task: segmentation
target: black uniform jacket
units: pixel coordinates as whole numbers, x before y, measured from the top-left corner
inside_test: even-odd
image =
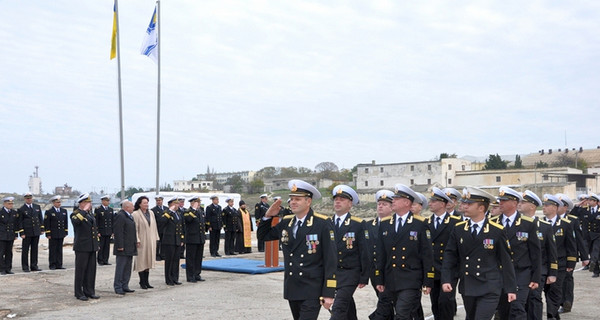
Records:
[[[407,289],[420,289],[424,286],[432,288],[434,275],[433,268],[433,258],[430,235],[425,218],[416,216],[409,212],[404,225],[399,227],[397,233],[395,230],[397,214],[382,219],[379,227],[378,242],[375,250],[377,255],[375,274],[375,285],[385,285],[385,290],[397,291]]]
[[[502,226],[485,218],[482,229],[475,237],[471,234],[470,221],[463,221],[456,224],[451,233],[444,255],[441,278],[441,283],[451,283],[457,270],[459,274],[459,292],[466,296],[482,296],[489,293],[500,294],[502,290],[507,293],[516,293],[516,281],[508,241]]]
[[[131,256],[137,255],[137,243],[136,226],[132,216],[131,218],[124,210],[121,210],[115,217],[113,224],[114,234],[114,247],[113,249],[114,255]],[[118,251],[117,248],[123,248],[123,251]]]
[[[511,227],[505,230],[508,239],[510,244],[510,248],[515,272],[519,273],[520,271],[529,270],[530,274],[528,282],[533,282],[540,283],[541,275],[541,247],[539,238],[537,236],[537,227],[532,218],[523,215],[517,211]],[[504,217],[504,215],[500,215],[489,220],[499,223],[499,219]]]
[[[579,216],[581,219],[581,223],[583,231],[584,238],[587,240],[594,240],[600,237],[600,208],[599,206],[594,214],[589,206],[588,208],[579,209]]]
[[[194,210],[193,208],[189,208],[187,212],[184,215],[184,219],[186,227],[185,242],[189,244],[204,244],[206,240],[205,228],[205,224],[203,212],[199,210]]]
[[[326,216],[314,212],[310,209],[302,225],[297,231],[296,237],[293,236],[293,230],[296,223],[295,215],[286,216],[275,226],[271,226],[271,219],[261,220],[257,232],[258,239],[266,241],[281,240],[285,268],[284,281],[284,298],[290,300],[300,300],[317,299],[322,296],[333,298],[337,286],[335,272],[337,267],[335,249],[335,237],[331,220]]]
[[[437,229],[435,227],[435,221],[437,216],[433,215],[428,218],[428,225],[431,235],[431,239],[433,255],[434,279],[437,280],[441,279],[441,274],[444,252],[447,246],[450,235],[455,225],[463,220],[460,215],[452,215],[445,213],[441,220],[441,222]],[[458,277],[458,273],[456,273],[454,277]]]
[[[63,208],[56,209],[56,207],[52,207],[51,209],[46,210],[44,217],[44,226],[46,237],[51,237],[56,239],[65,238],[68,234],[68,221],[67,210]]]
[[[114,213],[113,209],[109,207],[105,210],[103,206],[101,205],[94,210],[94,215],[96,219],[99,231],[102,236],[109,236],[113,234],[113,223]]]
[[[348,213],[339,230],[334,227],[335,233],[335,241],[337,249],[337,269],[336,273],[337,287],[350,286],[355,286],[368,283],[370,267],[369,253],[370,250],[367,242],[368,232],[362,219],[357,217],[353,217]]]
[[[159,219],[157,224],[162,231],[162,236],[161,243],[165,245],[171,245],[180,246],[184,243],[185,239],[184,228],[184,217],[178,211],[177,213],[167,209]]]
[[[99,247],[98,230],[96,220],[92,214],[78,208],[73,211],[70,217],[74,230],[75,238],[74,236],[73,251],[90,252],[98,251]]]
[[[223,209],[223,215],[224,227],[225,231],[234,232],[239,230],[239,228],[241,216],[237,209],[228,206]]]
[[[574,268],[577,260],[577,253],[575,237],[570,220],[563,218],[557,218],[556,223],[552,227],[554,234],[555,241],[556,241],[558,265],[559,269]]]
[[[43,227],[43,215],[40,206],[36,204],[32,204],[32,208],[30,208],[25,204],[18,209],[19,215],[21,228],[25,230],[19,235],[25,235],[29,237],[42,235]]]
[[[256,221],[261,221],[261,220],[265,215],[265,214],[268,210],[270,206],[268,203],[263,203],[262,201],[256,204],[255,205],[255,217]]]
[[[577,252],[578,252],[578,259],[583,260],[589,260],[589,252],[587,248],[587,244],[584,238],[583,233],[581,221],[578,217],[574,215],[569,214],[565,217],[570,221],[571,221],[575,236]]]
[[[535,220],[538,229],[537,232],[537,236],[540,241],[541,246],[542,260],[542,269],[541,274],[544,276],[557,276],[558,265],[557,258],[557,250],[553,232],[551,224],[536,217]],[[540,285],[544,285],[541,282]]]
[[[20,222],[19,215],[18,211],[13,209],[8,210],[4,207],[0,209],[0,240],[7,241],[14,241],[20,231]]]
[[[206,215],[207,225],[216,231],[220,230],[223,226],[222,214],[222,210],[220,205],[210,204],[206,209]]]

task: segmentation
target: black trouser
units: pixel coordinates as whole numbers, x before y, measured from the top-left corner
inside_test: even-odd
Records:
[[[308,300],[288,300],[288,301],[294,320],[315,320],[318,318],[319,312],[321,308],[320,301],[317,299],[312,299]]]
[[[125,290],[129,289],[129,282],[131,277],[133,256],[129,256],[117,255],[116,258],[115,274],[113,283],[115,292],[122,292]]]
[[[357,286],[356,285],[352,286],[346,286],[337,288],[334,302],[332,308],[332,315],[330,319],[335,320],[352,320],[357,319],[356,307],[353,295],[355,291]]]
[[[431,291],[430,296],[432,312],[435,320],[439,320],[452,319],[454,318],[456,301],[455,303],[456,282],[451,283],[453,290],[450,292],[444,292],[441,287],[441,280],[434,280],[434,284]]]
[[[157,240],[156,253],[156,260],[159,261],[164,260],[164,257],[162,253],[161,246],[162,248],[161,241],[159,240]]]
[[[63,246],[64,238],[56,238],[52,237],[49,241],[49,265],[50,269],[63,268]]]
[[[195,279],[195,277],[200,275],[202,267],[203,255],[204,244],[195,244],[189,243],[185,245],[187,246],[185,254],[186,256],[185,260],[186,262],[186,280],[191,281]]]
[[[561,301],[561,305],[562,305],[566,302],[568,302],[572,306],[574,299],[574,284],[573,271],[568,272],[564,271],[566,272],[565,277],[563,284],[563,292]]]
[[[562,288],[565,276],[566,270],[564,267],[559,267],[555,283],[549,285],[545,285],[544,290],[546,299],[547,309],[547,313],[548,319],[556,318],[557,319],[559,318],[558,311],[562,297]]]
[[[214,228],[210,230],[210,241],[209,248],[211,256],[216,256],[214,255],[218,254],[220,238],[220,229],[214,229]]]
[[[394,315],[394,296],[388,289],[383,292],[379,292],[375,287],[375,291],[378,298],[377,306],[375,311],[369,315],[369,319],[376,320],[389,320],[393,319]]]
[[[224,250],[226,255],[234,254],[235,236],[235,231],[231,231],[227,230],[226,232],[225,230],[225,239]]]
[[[411,319],[414,320],[423,320],[424,318],[424,314],[421,302],[421,298],[422,294],[420,290],[419,292],[419,298],[418,302],[414,307],[411,313]]]
[[[99,248],[98,255],[97,259],[99,264],[108,264],[108,262],[110,251],[110,240],[111,236],[109,234],[108,236],[102,235],[100,238]]]
[[[238,231],[235,235],[235,252],[241,253],[245,253],[246,250],[244,246],[244,234],[242,231]]]
[[[590,270],[596,274],[600,273],[600,266],[599,262],[600,258],[600,237],[597,238],[593,240],[589,240],[589,244],[590,260],[591,262],[595,262],[595,266],[594,270]]]
[[[95,294],[96,263],[96,252],[89,252],[75,251],[75,272],[74,289],[75,297],[80,297],[85,296],[89,297]]]
[[[530,292],[527,304],[527,320],[543,320],[543,310],[542,293],[543,293],[547,277],[546,275],[542,275],[542,279],[540,284],[537,289]]]
[[[466,319],[481,320],[488,320],[493,318],[497,308],[500,296],[499,294],[493,293],[489,293],[482,296],[467,296],[463,295],[463,300],[465,308],[467,315]]]
[[[38,255],[39,235],[37,236],[26,236],[22,241],[21,263],[23,270],[29,270],[29,266],[31,266],[31,269],[38,269]],[[30,252],[30,260],[31,264],[28,263],[28,258]]]
[[[168,245],[162,244],[162,251],[165,257],[164,266],[164,270],[165,280],[166,284],[170,285],[178,282],[179,276],[179,257],[181,249],[180,250],[181,246],[173,245]]]
[[[415,307],[420,303],[421,291],[420,289],[405,289],[393,293],[395,297],[395,320],[409,320],[412,318]]]
[[[516,299],[510,303],[508,301],[507,293],[502,293],[499,303],[498,308],[500,319],[525,319],[527,314],[526,309],[527,301],[531,290],[528,286],[531,281],[531,270],[528,268],[524,269],[515,270],[517,286]]]
[[[0,240],[0,272],[4,272],[11,271],[12,267],[12,264],[13,252],[12,252],[14,240]]]

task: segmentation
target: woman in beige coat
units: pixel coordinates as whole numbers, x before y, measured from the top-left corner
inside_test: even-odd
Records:
[[[132,215],[136,225],[137,242],[138,248],[137,250],[138,254],[134,263],[134,270],[138,272],[140,279],[140,285],[142,289],[154,288],[149,283],[149,269],[155,268],[156,244],[159,239],[157,225],[154,214],[148,209],[149,205],[148,203],[149,199],[145,196],[141,196],[135,203],[134,211]]]

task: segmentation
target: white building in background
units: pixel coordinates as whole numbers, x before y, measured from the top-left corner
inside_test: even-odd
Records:
[[[232,178],[234,176],[239,176],[243,182],[249,182],[253,181],[256,173],[255,171],[238,171],[240,172],[235,172],[215,173],[213,174],[218,184],[224,184],[226,183],[228,179]],[[208,175],[206,174],[197,174],[196,178],[199,180],[206,180]]]
[[[28,184],[29,192],[33,194],[34,195],[41,195],[42,193],[42,184],[41,179],[38,174],[38,171],[39,167],[35,165],[35,170],[31,176],[30,175]]]
[[[202,190],[204,189],[209,190],[213,190],[213,181],[191,180],[174,180],[173,190],[176,191],[183,191]]]
[[[380,164],[376,164],[374,160],[369,164],[358,164],[356,176],[356,189],[363,191],[379,189],[393,189],[395,184],[401,183],[411,187],[420,186],[431,187],[429,186],[447,187],[454,186],[457,172],[467,171],[471,170],[471,162],[467,160],[454,158],[445,158],[440,160],[430,161]]]

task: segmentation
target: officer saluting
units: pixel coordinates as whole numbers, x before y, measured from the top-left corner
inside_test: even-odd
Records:
[[[525,319],[527,315],[526,307],[528,297],[531,291],[537,289],[540,284],[541,278],[541,251],[540,240],[536,235],[537,231],[537,227],[532,218],[523,215],[517,211],[518,203],[523,199],[520,193],[508,187],[499,187],[499,206],[502,214],[490,220],[499,223],[500,221],[503,226],[510,244],[517,283],[517,299],[509,304],[503,295],[500,300],[499,309],[501,319]]]
[[[49,242],[49,267],[51,270],[58,269],[65,269],[63,266],[63,244],[65,236],[68,235],[68,218],[66,209],[61,207],[61,198],[59,194],[50,199],[53,205],[51,209],[46,210],[44,221],[45,235]]]
[[[194,196],[189,199],[190,206],[184,216],[186,235],[185,233],[186,251],[186,280],[193,283],[204,280],[200,275],[202,270],[203,252],[206,238],[205,231],[205,223],[204,214],[200,205],[200,199],[198,196]]]
[[[315,187],[301,180],[289,180],[288,186],[291,191],[290,196],[290,207],[294,215],[285,216],[276,226],[271,226],[271,218],[279,213],[281,200],[277,200],[269,209],[261,220],[257,232],[258,239],[267,241],[280,240],[282,244],[285,270],[284,279],[284,299],[287,299],[294,319],[317,319],[320,309],[320,297],[323,301],[323,305],[327,310],[331,306],[337,284],[335,277],[336,266],[335,237],[332,221],[326,216],[313,212],[311,207],[312,201],[320,198],[321,194]]]
[[[79,196],[78,201],[78,208],[73,211],[70,217],[74,230],[75,235],[73,245],[73,249],[75,252],[75,278],[74,282],[75,288],[75,297],[80,300],[85,301],[89,298],[96,299],[100,297],[95,295],[96,261],[96,252],[99,246],[98,239],[99,235],[96,220],[91,213],[91,199],[88,193],[84,193]]]
[[[448,241],[448,245],[444,253],[441,278],[443,292],[450,292],[453,288],[452,283],[455,279],[455,274],[459,273],[459,291],[462,295],[468,319],[479,320],[492,319],[497,308],[501,292],[507,293],[507,299],[509,303],[516,299],[516,281],[507,238],[502,226],[485,218],[485,214],[491,202],[495,201],[495,197],[484,191],[473,187],[467,187],[464,192],[462,201],[466,204],[464,214],[470,220],[457,223],[453,229]]]
[[[337,285],[335,299],[332,309],[332,315],[331,319],[357,319],[356,308],[353,295],[357,287],[362,288],[368,283],[370,267],[369,258],[369,250],[366,240],[368,233],[365,228],[364,222],[361,218],[353,217],[349,211],[355,205],[359,203],[358,194],[350,187],[346,185],[338,185],[332,190],[334,203],[334,225],[335,241],[338,253],[337,257],[338,261],[336,274]]]
[[[375,282],[377,290],[387,297],[391,298],[395,305],[395,319],[411,319],[411,313],[420,302],[422,289],[425,294],[429,294],[433,283],[434,274],[432,270],[433,266],[433,258],[430,239],[430,235],[425,218],[413,215],[410,209],[414,201],[418,196],[413,190],[403,184],[396,184],[393,198],[392,207],[395,214],[382,220],[379,228],[378,239],[375,251],[377,259],[375,263]],[[376,312],[370,319],[387,319],[391,315],[385,314],[380,314]]]

